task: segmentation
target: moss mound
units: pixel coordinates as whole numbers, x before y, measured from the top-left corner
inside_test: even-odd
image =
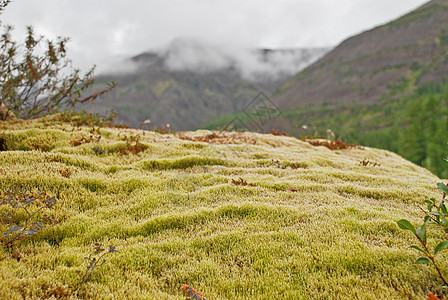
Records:
[[[0,185],[2,189],[38,189],[59,196],[55,212],[60,222],[58,227],[48,229],[10,249],[0,248],[0,298],[9,299],[35,298],[126,299],[183,299],[182,284],[189,284],[211,299],[426,299],[427,292],[440,290],[437,276],[431,268],[415,264],[416,253],[406,247],[414,242],[411,236],[399,229],[395,222],[402,218],[420,223],[421,214],[418,205],[429,197],[440,197],[435,187],[439,179],[428,171],[388,151],[356,147],[333,150],[288,137],[252,133],[186,132],[164,135],[143,130],[79,127],[49,119],[0,123]],[[88,262],[83,258],[93,251],[93,243],[113,244],[120,252],[107,255],[107,263],[94,270],[90,279],[81,286],[75,270],[85,270]]]

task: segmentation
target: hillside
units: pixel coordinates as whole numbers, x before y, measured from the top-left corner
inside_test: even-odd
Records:
[[[418,206],[429,197],[441,198],[435,187],[439,177],[389,151],[360,147],[332,150],[290,137],[253,133],[197,131],[164,135],[142,130],[76,126],[79,119],[68,120],[56,115],[37,120],[0,123],[0,182],[2,198],[9,190],[14,191],[37,189],[58,198],[54,213],[59,220],[58,226],[44,230],[29,241],[24,241],[9,250],[0,246],[1,299],[10,299],[63,297],[86,299],[185,299],[180,285],[189,284],[211,299],[426,299],[429,291],[440,295],[442,290],[434,270],[415,263],[418,254],[407,246],[414,243],[413,237],[398,228],[396,221],[404,217],[415,224],[421,221],[422,213]],[[111,244],[120,252],[106,255],[107,263],[96,268],[87,282],[81,285],[76,270],[85,270],[94,243]],[[11,212],[6,205],[1,205],[1,213]],[[372,163],[363,166],[362,159]]]
[[[114,75],[110,76],[102,75],[97,78],[97,82],[104,84],[113,80],[118,81],[118,87],[100,99],[95,106],[95,112],[103,113],[111,109],[118,113],[118,119],[127,125],[138,129],[144,120],[150,119],[153,126],[160,127],[170,124],[173,129],[191,129],[225,114],[239,110],[243,99],[253,97],[258,93],[258,89],[252,84],[241,80],[232,72],[215,72],[211,74],[197,74],[187,71],[170,71],[163,67],[150,66],[131,75]]]
[[[447,79],[448,69],[448,0],[433,0],[414,11],[389,23],[357,35],[346,40],[320,60],[289,80],[278,89],[275,99],[278,105],[284,107],[295,107],[306,104],[321,104],[326,103],[331,105],[350,104],[366,104],[395,99],[413,92],[415,88],[428,83],[435,83]]]
[[[118,119],[132,127],[140,127],[140,122],[150,119],[153,126],[160,127],[169,124],[177,130],[191,130],[220,117],[240,110],[261,91],[272,92],[291,76],[311,63],[329,50],[324,48],[310,49],[292,49],[278,50],[262,49],[254,51],[233,52],[227,49],[219,49],[181,40],[173,42],[165,51],[143,53],[126,61],[127,71],[121,73],[118,65],[115,71],[111,69],[110,74],[104,73],[97,77],[100,88],[110,81],[117,81],[119,86],[98,101],[94,111],[102,113],[113,108],[118,114]]]
[[[318,135],[327,136],[327,132],[332,132],[338,137],[348,142],[391,150],[443,177],[448,177],[447,166],[443,159],[448,156],[448,150],[446,137],[448,110],[448,0],[434,0],[411,12],[391,22],[347,39],[321,59],[290,79],[275,92],[271,100],[282,111],[276,117],[266,121],[263,129],[268,132],[274,128],[296,136]],[[228,116],[203,126],[202,128],[223,128],[234,116]]]

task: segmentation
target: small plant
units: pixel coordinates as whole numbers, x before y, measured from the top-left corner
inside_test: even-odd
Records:
[[[293,163],[290,165],[291,169],[295,170],[293,169],[306,168],[307,168],[307,165],[303,163]]]
[[[43,211],[53,209],[57,202],[57,198],[49,196],[45,193],[38,191],[35,193],[27,193],[22,190],[18,191],[13,191],[9,190],[6,192],[0,192],[1,198],[0,205],[4,205],[9,206],[9,211],[0,217],[1,221],[0,233],[1,232],[0,240],[4,246],[10,247],[37,234],[45,228],[57,224],[57,220],[53,215],[43,214]]]
[[[431,300],[440,300],[440,298],[439,298],[432,293],[429,293],[428,295],[428,299]]]
[[[307,166],[306,164],[302,163],[282,163],[278,160],[276,160],[272,159],[270,163],[262,163],[257,165],[257,167],[264,168],[273,167],[281,169],[286,169],[289,167],[294,170],[297,169],[302,168],[306,168]]]
[[[287,165],[283,164],[281,164],[279,160],[276,160],[272,159],[270,163],[263,163],[258,165],[258,167],[275,167],[283,169],[286,169],[287,167]]]
[[[203,294],[187,284],[183,284],[181,288],[184,292],[186,295],[186,299],[203,300],[207,300],[207,299]]]
[[[152,131],[162,134],[174,134],[175,132],[175,131],[171,129],[171,125],[169,124],[165,124],[167,125],[162,125],[160,128],[155,126],[152,129]]]
[[[86,138],[88,137],[83,136],[79,138],[71,140],[70,143],[73,147],[76,147],[86,143],[99,142],[100,142],[101,138],[101,135],[96,136],[92,135],[90,135],[90,137]]]
[[[448,186],[442,183],[438,183],[437,186],[443,193],[442,201],[439,203],[433,198],[424,201],[427,205],[427,210],[422,209],[425,214],[424,223],[420,227],[416,228],[407,220],[403,219],[398,221],[397,223],[400,228],[404,230],[410,230],[415,236],[420,243],[421,247],[414,245],[408,246],[424,254],[417,259],[417,263],[424,264],[432,264],[436,270],[440,279],[444,282],[444,286],[448,287],[448,283],[446,279],[443,275],[439,266],[439,262],[436,261],[436,257],[439,252],[448,247],[448,240],[441,241],[432,251],[427,242],[427,225],[434,224],[444,232],[448,234],[448,211],[445,203],[445,199],[448,193]]]
[[[93,147],[92,149],[95,153],[97,155],[101,155],[106,153],[106,151],[105,150],[100,148],[101,147],[95,146],[97,147]]]
[[[124,141],[126,141],[126,145],[118,147],[117,151],[123,155],[126,155],[130,153],[137,154],[144,151],[148,148],[148,146],[140,142],[140,136],[138,135],[134,135],[136,136],[124,137]]]
[[[311,139],[307,138],[309,139],[300,139],[303,141],[307,142],[312,145],[317,147],[318,146],[324,146],[331,150],[337,150],[354,148],[357,149],[364,149],[362,146],[353,144],[348,144],[343,141],[339,139],[335,140],[319,139]]]
[[[233,180],[231,182],[236,185],[247,186],[256,186],[252,183],[248,183],[247,181],[240,177],[238,180],[231,179]]]
[[[230,144],[241,144],[245,143],[254,145],[257,144],[257,138],[253,135],[249,136],[243,133],[235,133],[223,132],[217,133],[213,132],[213,133],[203,136],[189,136],[182,133],[177,133],[177,137],[183,140],[187,140],[197,142],[203,142],[211,144],[227,145]]]
[[[95,251],[93,255],[91,253],[88,257],[84,257],[84,259],[88,260],[89,262],[86,267],[86,270],[83,272],[76,270],[76,272],[80,277],[81,281],[81,285],[82,284],[86,283],[89,279],[93,271],[93,270],[106,263],[104,256],[110,253],[113,253],[118,252],[113,245],[110,245],[108,251],[104,253],[105,249],[101,247],[103,247],[103,245],[99,243],[95,243],[94,246]]]
[[[276,136],[285,136],[290,137],[291,135],[283,131],[278,130],[274,129],[272,129],[269,133]]]
[[[364,160],[360,161],[360,164],[363,166],[368,166],[370,165],[374,167],[377,166],[382,166],[379,163],[370,161],[366,159],[362,159]]]

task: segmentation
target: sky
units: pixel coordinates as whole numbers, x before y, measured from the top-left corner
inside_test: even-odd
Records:
[[[220,48],[238,49],[269,48],[273,49],[323,47],[335,46],[347,38],[392,20],[409,12],[427,2],[429,0],[126,0],[13,0],[0,17],[3,25],[10,24],[15,27],[14,36],[18,41],[23,40],[26,25],[32,25],[38,34],[53,39],[58,36],[69,37],[68,51],[75,67],[86,70],[95,63],[100,71],[112,63],[150,50],[162,49],[174,41],[180,39],[199,41]]]

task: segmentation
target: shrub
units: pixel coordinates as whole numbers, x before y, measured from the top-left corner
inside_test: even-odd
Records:
[[[367,159],[364,159],[359,162],[362,166],[368,166],[370,165],[374,167],[378,166],[382,166],[379,163],[371,161]]]
[[[448,193],[448,186],[442,183],[438,183],[437,186],[443,193],[442,201],[439,203],[433,198],[424,202],[427,204],[427,210],[421,209],[425,212],[424,223],[420,227],[416,228],[407,220],[403,219],[399,220],[397,223],[400,228],[404,230],[410,230],[415,235],[421,246],[414,245],[408,246],[424,254],[417,259],[417,263],[426,264],[432,264],[436,270],[440,279],[444,282],[444,286],[448,287],[448,283],[440,268],[439,263],[436,259],[437,254],[448,246],[448,240],[440,241],[435,247],[433,251],[427,242],[427,225],[435,225],[445,233],[448,233],[448,211],[445,202],[446,197]]]
[[[86,267],[86,270],[83,272],[76,270],[76,272],[80,277],[81,281],[81,285],[82,284],[86,283],[89,279],[94,269],[106,263],[104,256],[110,253],[113,253],[118,252],[113,245],[110,245],[108,251],[104,252],[105,250],[106,249],[102,248],[103,244],[95,243],[94,248],[95,250],[93,256],[91,253],[88,257],[84,257],[84,259],[88,260],[89,262]]]
[[[39,233],[40,231],[49,226],[55,225],[57,223],[57,219],[51,214],[43,214],[43,212],[53,209],[57,202],[57,199],[39,191],[30,193],[24,192],[23,190],[15,191],[10,190],[5,192],[3,191],[0,192],[0,205],[5,205],[10,207],[8,212],[0,216],[1,222],[0,232],[1,232],[0,240],[4,246],[12,246]]]
[[[41,36],[37,38],[32,27],[27,27],[27,37],[23,46],[19,46],[17,42],[12,40],[11,33],[14,28],[8,24],[0,38],[0,107],[2,108],[1,119],[6,119],[13,115],[19,118],[27,119],[39,117],[56,111],[62,107],[73,107],[78,103],[94,102],[96,98],[114,88],[116,84],[112,82],[107,89],[93,93],[89,95],[84,95],[85,91],[92,86],[95,80],[93,76],[94,67],[83,75],[79,69],[70,70],[71,61],[66,58],[66,45],[69,39],[60,37],[55,41],[46,40]],[[0,12],[9,2],[1,1],[0,6]]]
[[[234,185],[249,186],[255,186],[253,183],[249,183],[245,180],[242,178],[240,176],[238,180],[236,180],[232,179],[231,181]]]
[[[0,3],[0,14],[4,9],[11,1],[12,0],[10,0],[1,0]]]

